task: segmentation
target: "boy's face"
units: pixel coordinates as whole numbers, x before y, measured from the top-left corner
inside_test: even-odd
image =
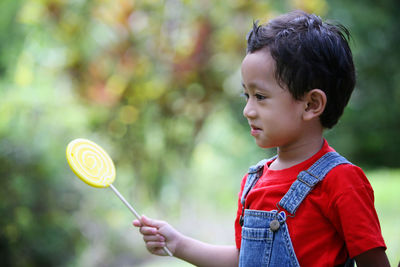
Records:
[[[276,80],[274,75],[275,67],[275,62],[266,48],[253,53],[247,54],[242,63],[241,69],[244,89],[244,93],[247,99],[246,105],[243,111],[244,116],[246,117],[251,128],[251,135],[255,137],[257,145],[263,148],[279,147],[283,148],[292,145],[301,138],[303,133],[302,114],[306,105],[303,101],[294,99],[288,89],[281,87]]]

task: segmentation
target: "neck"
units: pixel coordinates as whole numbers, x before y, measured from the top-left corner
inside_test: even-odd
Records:
[[[322,135],[318,136],[314,136],[313,138],[309,138],[284,147],[278,147],[277,152],[278,156],[276,160],[271,164],[270,169],[275,170],[279,170],[288,168],[298,164],[308,159],[314,155],[322,148],[323,144],[323,139]]]

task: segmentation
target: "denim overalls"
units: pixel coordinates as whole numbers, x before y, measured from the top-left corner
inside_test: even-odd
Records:
[[[249,266],[253,267],[268,266],[273,267],[296,266],[300,266],[294,251],[286,222],[286,213],[280,209],[284,208],[288,213],[290,217],[294,217],[297,209],[301,203],[316,184],[322,180],[331,169],[341,164],[351,164],[346,159],[335,152],[328,152],[313,164],[308,170],[300,172],[297,178],[288,191],[277,204],[277,210],[267,211],[245,209],[245,203],[246,197],[249,192],[254,186],[263,173],[263,168],[268,160],[262,160],[257,165],[250,167],[246,183],[241,197],[242,213],[240,220],[242,227],[242,236],[239,263],[240,267]],[[349,259],[345,266],[354,266],[354,261]]]

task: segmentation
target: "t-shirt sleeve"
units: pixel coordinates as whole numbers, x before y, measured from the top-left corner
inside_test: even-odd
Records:
[[[374,205],[374,192],[369,182],[364,173],[359,167],[352,165],[340,165],[332,170],[329,175],[330,179],[327,179],[327,183],[323,183],[331,201],[329,202],[327,215],[333,224],[337,231],[344,238],[350,257],[352,258],[360,254],[373,248],[380,247],[386,248],[381,232],[381,228]]]

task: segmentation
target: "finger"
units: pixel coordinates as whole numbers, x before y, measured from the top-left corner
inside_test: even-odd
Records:
[[[163,221],[156,220],[152,219],[149,218],[144,215],[141,218],[141,222],[146,225],[149,226],[156,227],[154,228],[159,228],[163,226],[164,224],[165,226],[165,222]]]
[[[136,227],[141,227],[142,225],[142,224],[139,220],[135,220],[131,223]]]
[[[145,235],[144,234],[143,239],[146,243],[149,242],[165,242],[165,238],[163,236],[159,235]]]
[[[158,232],[157,228],[147,226],[143,226],[139,228],[141,229],[139,230],[141,234],[146,235],[157,235],[158,233]]]
[[[161,256],[165,256],[167,255],[164,250],[163,248],[159,248],[149,249],[148,247],[148,251],[153,254],[156,255]]]
[[[163,247],[165,247],[165,242],[160,242],[152,241],[148,241],[150,242],[146,242],[146,246],[149,251],[151,252],[155,252],[159,250],[163,250]]]
[[[153,254],[161,256],[167,256],[167,254],[164,250],[163,248],[158,248],[154,250]]]

